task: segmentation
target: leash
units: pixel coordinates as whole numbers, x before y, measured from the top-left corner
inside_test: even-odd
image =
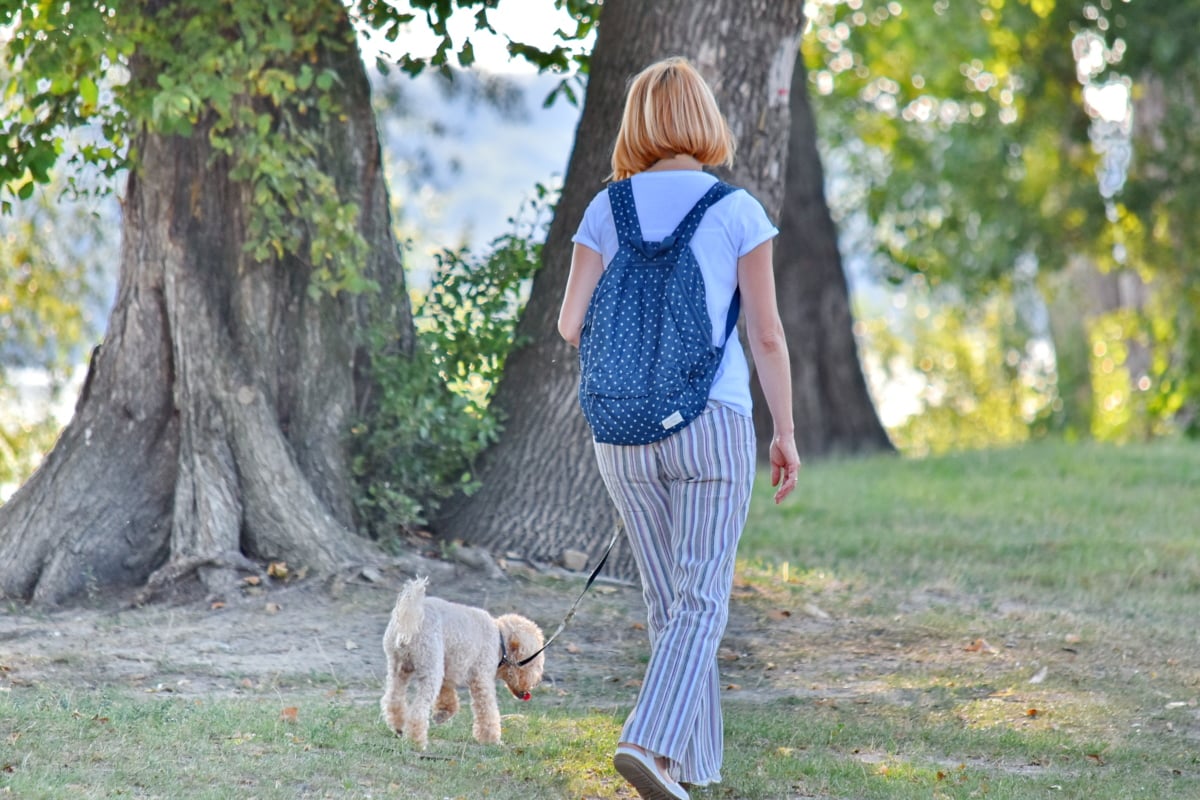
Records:
[[[500,665],[508,664],[517,667],[523,667],[532,661],[539,655],[543,653],[565,628],[574,615],[578,605],[601,571],[624,528],[622,519],[618,517],[613,536],[606,548],[599,562],[592,571],[584,587],[555,631],[538,651],[518,662],[510,661],[505,644],[501,635],[501,658]]]

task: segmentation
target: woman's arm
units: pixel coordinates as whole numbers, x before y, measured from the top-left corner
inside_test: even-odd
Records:
[[[747,333],[756,373],[770,412],[774,428],[770,449],[771,483],[778,488],[774,498],[777,504],[795,488],[800,461],[795,443],[791,388],[790,363],[783,327],[778,310],[772,264],[772,241],[768,240],[740,258],[738,262],[738,282],[747,324]]]
[[[568,280],[558,319],[558,331],[563,338],[573,346],[578,347],[582,328],[591,297],[604,270],[602,255],[586,246],[576,243],[574,247]]]

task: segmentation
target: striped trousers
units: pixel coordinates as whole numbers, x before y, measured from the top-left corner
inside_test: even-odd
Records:
[[[727,623],[737,545],[747,516],[755,465],[755,441],[752,420],[711,401],[707,409],[685,429],[661,441],[640,447],[594,443],[601,475],[623,521],[640,574],[647,608],[651,656],[636,704],[625,724],[621,739],[672,760],[672,774],[682,782],[701,785],[719,781],[723,754],[723,725],[716,654]]]

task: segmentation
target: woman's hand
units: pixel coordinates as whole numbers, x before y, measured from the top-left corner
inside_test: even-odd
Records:
[[[771,441],[769,456],[771,467],[771,485],[778,487],[774,497],[775,504],[780,503],[796,486],[800,460],[794,438],[777,435]]]

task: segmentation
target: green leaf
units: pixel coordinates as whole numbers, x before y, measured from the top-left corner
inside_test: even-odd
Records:
[[[301,69],[300,73],[295,82],[297,88],[302,91],[307,91],[313,83],[314,77],[313,71],[309,65],[304,65]]]
[[[458,55],[458,60],[461,67],[468,68],[475,62],[475,56],[472,44],[468,38],[465,42]]]
[[[85,75],[81,78],[79,86],[80,96],[86,106],[93,106],[97,105],[99,98],[99,93],[97,85],[91,77]]]

